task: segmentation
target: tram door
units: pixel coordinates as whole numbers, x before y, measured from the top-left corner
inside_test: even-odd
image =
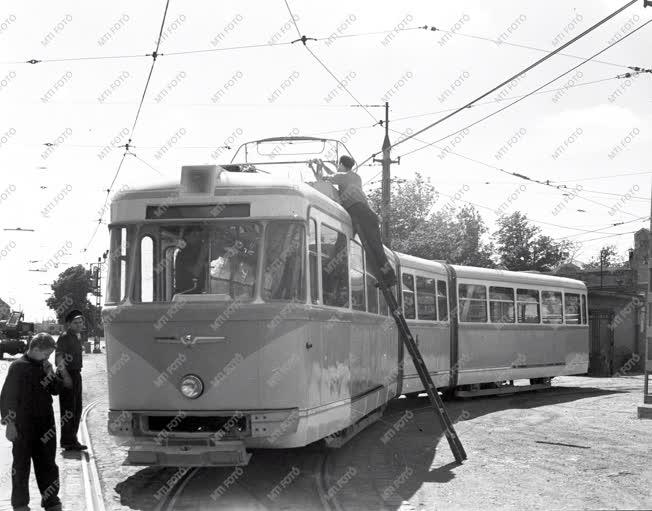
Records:
[[[613,312],[602,310],[590,310],[589,315],[590,349],[589,360],[589,375],[594,376],[611,376],[613,373],[614,331],[610,326],[613,320],[614,316]]]

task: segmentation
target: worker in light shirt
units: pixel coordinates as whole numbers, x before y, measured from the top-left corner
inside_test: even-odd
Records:
[[[329,169],[321,161],[321,169],[330,175],[322,177],[324,180],[338,186],[340,203],[347,211],[351,217],[354,226],[367,250],[367,256],[376,267],[375,273],[379,281],[382,281],[388,288],[396,284],[396,275],[385,254],[379,227],[379,218],[370,207],[362,187],[361,177],[352,170],[355,164],[354,159],[346,155],[340,157],[336,173]]]

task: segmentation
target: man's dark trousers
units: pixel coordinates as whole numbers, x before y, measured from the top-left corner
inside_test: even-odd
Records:
[[[385,254],[380,234],[379,223],[379,218],[368,205],[361,202],[357,202],[346,208],[361,239],[366,242],[367,256],[376,266],[376,278],[385,280],[386,278],[395,279],[394,272]]]
[[[36,479],[42,497],[41,506],[47,509],[61,504],[58,497],[59,487],[59,471],[55,462],[56,450],[56,432],[54,415],[49,416],[32,418],[25,424],[16,423],[18,435],[13,443],[12,488],[11,504],[15,508],[28,507],[29,499],[29,485],[30,465],[33,460]]]
[[[61,425],[61,436],[60,443],[62,447],[70,446],[78,444],[77,432],[79,427],[82,409],[82,384],[81,371],[68,370],[72,381],[72,388],[62,388],[59,394]]]

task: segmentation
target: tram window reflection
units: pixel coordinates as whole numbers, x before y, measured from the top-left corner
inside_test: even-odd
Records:
[[[321,229],[322,288],[323,296],[323,301],[325,305],[341,307],[349,307],[349,301],[348,245],[346,235],[334,229],[322,224]]]
[[[363,253],[361,245],[354,240],[350,240],[351,260],[351,267],[350,271],[351,277],[351,294],[352,308],[355,310],[364,311],[366,310],[365,299],[365,285],[363,261]]]
[[[206,266],[208,254],[207,234],[198,228],[189,228],[183,232],[178,253],[177,253],[174,261],[175,269],[175,293],[180,294],[199,294],[204,292],[206,287],[207,268]]]
[[[578,294],[565,293],[565,316],[566,324],[574,324],[579,325],[581,321],[580,302],[580,295]]]
[[[267,225],[265,239],[265,257],[262,293],[262,298],[266,300],[283,300],[300,301],[304,300],[304,228],[300,223],[284,222],[271,222]]]
[[[126,266],[127,228],[115,226],[111,228],[110,235],[110,254],[107,293],[107,303],[119,303],[125,298],[126,292]]]
[[[436,301],[436,279],[417,276],[417,291],[418,313],[418,319],[423,320],[437,320]]]
[[[254,298],[257,262],[261,235],[260,228],[257,224],[240,224],[227,226],[218,225],[213,232],[210,248],[209,277],[209,294],[224,294],[234,299]]]
[[[541,291],[542,311],[542,322],[545,324],[559,324],[563,323],[562,294],[561,292],[546,291]]]
[[[315,304],[319,304],[319,293],[318,270],[318,251],[317,228],[315,219],[310,219],[309,226],[309,263],[310,285],[311,303]]]
[[[405,319],[415,319],[416,317],[415,301],[414,282],[414,276],[406,273],[402,273],[402,288],[403,308]]]
[[[515,323],[514,302],[514,289],[507,287],[500,287],[490,286],[489,290],[490,310],[490,318],[492,323]]]
[[[439,321],[448,321],[448,309],[447,286],[447,282],[442,280],[437,280],[437,285],[438,315]]]
[[[365,270],[367,301],[367,311],[375,314],[379,313],[379,291],[376,285],[377,281],[374,275],[372,275],[370,268],[371,268],[366,251],[364,252],[365,258]],[[380,309],[382,314],[382,309]]]
[[[485,285],[463,284],[459,284],[459,320],[463,322],[487,322],[487,289]]]
[[[518,323],[525,323],[536,324],[540,323],[539,291],[534,289],[517,289],[517,311]]]

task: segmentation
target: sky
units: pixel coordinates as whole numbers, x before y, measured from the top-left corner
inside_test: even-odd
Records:
[[[378,105],[389,100],[391,141],[412,134],[495,87],[626,3],[621,0],[549,1],[359,2],[287,0],[300,34],[321,40],[287,44],[299,37],[284,0],[170,2],[158,55],[134,132],[133,124],[150,68],[165,6],[165,1],[45,2],[4,0],[0,7],[0,229],[0,297],[32,320],[54,316],[45,304],[50,285],[67,265],[94,263],[108,247],[106,196],[124,151],[121,147],[131,136],[133,156],[127,156],[108,199],[118,190],[179,178],[181,165],[226,163],[244,141],[294,134],[340,138],[359,162],[380,150],[384,132],[377,123],[385,113]],[[649,162],[652,73],[617,79],[629,71],[628,66],[651,67],[652,24],[623,39],[652,18],[640,1],[558,54],[478,103],[393,149],[392,156],[406,155],[392,169],[392,177],[411,178],[417,171],[430,180],[440,194],[435,209],[474,204],[492,231],[499,214],[522,210],[548,236],[580,242],[577,261],[589,261],[604,245],[615,244],[622,255],[633,245],[633,232],[649,225],[651,168]],[[623,41],[544,88],[561,90],[535,94],[469,128],[465,127],[541,86],[617,40]],[[367,188],[378,184],[379,165],[358,169]],[[509,175],[514,172],[538,180],[568,187],[566,191]],[[19,227],[35,232],[4,231]]]

